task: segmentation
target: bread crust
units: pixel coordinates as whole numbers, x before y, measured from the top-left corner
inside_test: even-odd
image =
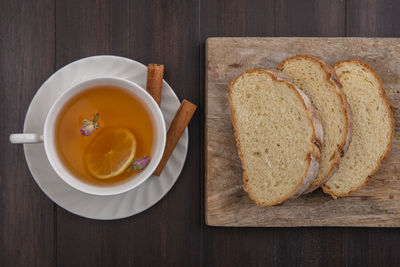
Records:
[[[352,139],[353,131],[353,114],[350,106],[347,100],[347,96],[346,95],[342,89],[343,87],[338,77],[334,68],[323,60],[317,59],[323,63],[326,69],[330,75],[330,80],[335,84],[337,89],[336,91],[340,94],[343,106],[344,106],[346,113],[347,125],[347,133],[345,141],[343,142],[339,148],[341,149],[339,153],[340,153],[340,157],[343,157],[345,153],[348,149],[350,145]],[[329,176],[332,176],[333,172],[332,174]]]
[[[345,63],[353,63],[358,64],[368,69],[373,75],[377,80],[380,86],[380,90],[381,96],[385,103],[386,108],[387,108],[391,123],[390,141],[384,154],[379,158],[377,166],[365,179],[364,183],[348,192],[347,194],[336,194],[330,190],[324,185],[321,186],[324,192],[332,196],[333,199],[337,199],[339,197],[344,197],[348,196],[352,194],[361,188],[368,184],[368,183],[372,177],[372,175],[376,173],[380,167],[382,161],[387,158],[391,150],[393,140],[394,132],[394,119],[393,114],[390,107],[390,103],[386,96],[386,92],[383,86],[382,81],[377,73],[371,66],[364,62],[359,60],[349,59],[350,60],[345,60],[337,62],[333,67],[335,68]]]
[[[243,165],[243,154],[241,150],[240,140],[239,140],[237,131],[235,110],[233,108],[231,95],[232,87],[236,82],[238,78],[244,75],[244,74],[255,73],[267,74],[275,81],[283,83],[296,92],[304,106],[305,110],[313,128],[313,135],[310,141],[312,145],[310,151],[307,156],[307,159],[309,163],[309,167],[296,188],[286,195],[272,203],[265,203],[257,201],[251,193],[248,187],[248,180],[244,166],[242,166],[243,172],[243,177],[244,189],[248,194],[250,199],[259,206],[271,206],[279,204],[287,200],[296,198],[304,192],[314,180],[316,175],[318,174],[319,166],[318,162],[320,154],[320,146],[323,142],[323,135],[322,124],[318,113],[311,103],[307,96],[296,86],[290,82],[288,77],[280,71],[267,69],[252,69],[244,72],[232,80],[229,85],[228,102],[229,100],[232,122],[234,129],[234,133],[240,159]]]
[[[341,108],[345,115],[346,122],[345,129],[345,134],[343,139],[337,150],[334,154],[332,162],[328,174],[324,177],[320,179],[313,182],[308,189],[304,192],[305,194],[313,192],[315,190],[323,184],[327,182],[337,170],[341,159],[351,143],[353,130],[353,117],[350,105],[348,103],[346,96],[342,90],[342,86],[333,67],[324,61],[314,57],[307,55],[302,55],[300,54],[295,56],[288,58],[282,61],[277,67],[278,70],[282,70],[284,66],[287,61],[291,60],[302,59],[300,58],[311,60],[319,64],[321,68],[325,71],[326,75],[326,79],[328,83],[332,85],[334,92],[338,95],[341,102]]]

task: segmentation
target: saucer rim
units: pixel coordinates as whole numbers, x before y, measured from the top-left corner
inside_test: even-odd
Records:
[[[34,168],[33,163],[28,158],[27,145],[24,145],[24,154],[28,168],[35,182],[44,194],[55,204],[71,213],[81,217],[96,220],[116,220],[130,217],[143,212],[151,208],[169,193],[178,180],[183,169],[186,161],[189,143],[189,138],[188,129],[187,126],[181,138],[184,137],[184,144],[183,142],[184,153],[179,161],[182,163],[171,183],[168,186],[165,192],[161,192],[147,207],[136,209],[132,212],[128,212],[129,214],[118,216],[89,216],[66,207],[62,204],[60,200],[56,201],[54,197],[50,196],[38,181],[32,171]],[[38,96],[43,87],[52,79],[55,74],[63,71],[72,65],[78,64],[84,61],[94,59],[101,59],[103,58],[120,60],[139,65],[144,68],[146,68],[146,66],[140,62],[124,57],[112,55],[96,55],[79,59],[68,64],[67,64],[49,76],[42,84],[34,95],[30,103],[25,116],[23,131],[25,133],[29,123],[27,120],[28,115],[32,112],[32,105],[34,101]],[[78,190],[72,187],[63,181],[62,178],[58,177],[65,185],[82,194],[92,197],[104,198],[115,197],[122,197],[132,192],[131,191],[137,190],[149,181],[151,177],[137,187],[121,194],[109,196],[91,195]],[[170,89],[172,96],[180,102],[179,98],[175,93],[171,86],[163,79],[163,85]],[[137,81],[133,81],[131,82],[137,83]],[[47,155],[45,158],[48,161]]]

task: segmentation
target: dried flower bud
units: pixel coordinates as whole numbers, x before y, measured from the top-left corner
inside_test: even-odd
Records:
[[[140,170],[144,169],[148,164],[150,160],[150,158],[148,157],[142,157],[144,158],[135,159],[132,164],[133,169],[137,171]]]
[[[91,135],[97,128],[98,130],[98,122],[97,122],[99,115],[99,113],[97,113],[92,121],[90,120],[84,119],[83,122],[82,127],[81,125],[80,131],[82,135],[87,136]]]

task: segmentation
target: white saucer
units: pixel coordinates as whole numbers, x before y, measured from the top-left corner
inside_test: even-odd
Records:
[[[113,196],[96,196],[84,193],[69,186],[58,176],[52,168],[46,156],[43,144],[24,144],[25,157],[30,171],[36,182],[45,194],[58,205],[75,214],[88,218],[106,220],[125,218],[141,212],[149,208],[160,200],[172,187],[176,181],[183,167],[187,153],[188,141],[188,133],[186,129],[160,177],[152,176],[137,188],[122,194]],[[129,59],[115,56],[95,56],[78,60],[62,68],[52,75],[40,88],[34,97],[27,112],[24,127],[24,133],[42,133],[45,119],[52,104],[61,93],[74,84],[84,80],[102,76],[111,76],[130,80],[145,88],[147,69],[143,64]],[[180,101],[170,86],[164,81],[163,85],[161,109],[168,129],[175,113],[180,105]]]

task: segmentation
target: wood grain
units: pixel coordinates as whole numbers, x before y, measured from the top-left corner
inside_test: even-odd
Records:
[[[348,0],[346,14],[347,21],[346,30],[348,36],[355,36],[388,37],[386,36],[396,37],[400,37],[400,22],[399,18],[400,10],[400,1],[396,0]]]
[[[326,1],[314,0],[302,1],[285,0],[276,2],[275,36],[345,36],[346,22],[346,1],[340,0]],[[306,230],[294,228],[281,228],[276,230],[277,241],[273,248],[278,252],[276,256],[280,265],[288,264],[293,266],[300,265],[304,262],[317,266],[342,266],[347,263],[343,255],[345,241],[344,236],[346,230],[336,229],[320,228],[309,228]],[[302,251],[299,253],[294,253],[295,250]]]
[[[200,130],[199,112],[196,112],[189,125],[189,141],[186,162],[178,180],[172,189],[163,199],[150,209],[141,214],[134,216],[130,221],[128,235],[131,241],[130,250],[132,266],[199,266],[201,261],[200,194],[201,177],[199,171],[201,167],[200,160]],[[199,5],[197,1],[175,0],[168,1],[160,0],[132,0],[130,4],[130,57],[145,64],[156,62],[165,65],[164,79],[171,85],[180,100],[185,99],[197,105],[201,111],[202,107],[199,104],[200,91],[199,84],[199,67],[200,63],[198,43],[199,37]]]
[[[202,59],[200,71],[201,75],[201,90],[202,102],[201,106],[205,107],[205,100],[206,96],[205,85],[206,68],[207,62],[205,58],[205,40],[210,37],[217,36],[226,36],[230,37],[239,36],[273,36],[275,28],[275,0],[254,0],[250,1],[242,0],[226,0],[222,1],[208,0],[201,0],[201,20],[200,24],[201,30],[200,54]],[[279,260],[278,247],[280,242],[285,243],[286,239],[281,235],[277,229],[239,228],[219,228],[202,226],[202,266],[275,266],[279,263],[283,262]],[[202,166],[205,166],[205,140],[202,140],[201,158],[202,162]],[[205,110],[200,108],[202,119],[202,133],[205,133]],[[206,207],[202,206],[202,223],[204,226]],[[204,179],[202,188],[203,204],[204,202],[206,181]],[[205,167],[203,167],[201,177],[205,177]]]
[[[61,0],[56,2],[56,57],[55,61],[57,69],[79,58],[100,54],[108,54],[128,56],[129,52],[129,22],[128,1],[122,0],[89,1],[71,0]],[[129,220],[121,220],[113,222],[89,220],[75,215],[57,206],[56,215],[57,266],[127,266],[130,261],[130,253],[131,242],[127,236]]]
[[[203,124],[205,120],[205,39],[214,36],[362,36],[400,36],[399,0],[338,0],[330,1],[308,0],[225,0],[175,1],[114,0],[57,1],[1,0],[0,5],[0,109],[1,125],[0,188],[0,266],[319,266],[400,266],[400,231],[396,228],[371,228],[313,227],[303,228],[211,227],[204,225],[204,153]],[[28,105],[37,89],[52,72],[75,59],[90,55],[109,53],[129,57],[144,63],[159,62],[166,63],[166,78],[181,99],[186,98],[200,106],[189,128],[189,151],[184,170],[177,183],[164,199],[149,210],[131,218],[113,222],[94,221],[78,217],[60,208],[53,209],[54,205],[40,190],[33,180],[25,163],[22,147],[10,145],[7,141],[9,133],[21,130]]]
[[[371,228],[367,229],[343,228],[338,229],[331,229],[330,233],[331,239],[337,239],[335,245],[331,246],[333,253],[329,253],[329,256],[340,262],[349,266],[400,266],[400,254],[395,252],[392,248],[400,247],[400,231],[396,228]],[[397,14],[399,13],[400,2],[396,0],[347,0],[346,9],[346,30],[347,36],[369,36],[396,37],[400,37],[400,18]],[[341,251],[339,254],[339,247]]]
[[[0,266],[51,266],[56,264],[55,252],[54,225],[54,204],[41,191],[32,177],[26,164],[22,145],[9,144],[8,137],[10,133],[22,132],[26,111],[32,98],[40,86],[54,70],[54,1],[41,0],[39,1],[0,1],[0,122],[1,128],[0,159]]]
[[[292,37],[297,36],[344,36],[346,23],[345,18],[345,6],[346,4],[344,0],[313,0],[309,1],[287,0],[280,1],[276,1],[276,11],[275,36],[288,36]]]
[[[400,226],[400,182],[397,178],[400,174],[400,137],[398,120],[400,103],[400,67],[398,63],[400,59],[400,39],[333,38],[210,38],[207,43],[207,90],[206,131],[207,152],[206,165],[206,219],[208,225],[233,226],[387,226],[391,227]],[[328,196],[319,191],[279,206],[264,208],[255,206],[249,199],[243,190],[240,161],[237,155],[226,94],[229,81],[245,70],[252,68],[275,68],[277,64],[285,58],[299,53],[308,54],[318,57],[332,64],[343,59],[353,58],[362,60],[374,67],[382,79],[395,116],[395,134],[392,151],[368,186],[349,197],[334,201]]]
[[[242,36],[252,37],[261,36],[271,36],[274,34],[275,14],[275,1],[271,0],[252,0],[251,4],[245,0],[224,0],[220,1],[208,0],[201,0],[201,23],[200,23],[202,39],[206,37],[223,36],[237,37]]]

